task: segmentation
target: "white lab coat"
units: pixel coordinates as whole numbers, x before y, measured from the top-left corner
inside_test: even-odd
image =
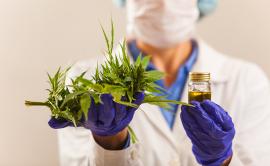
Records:
[[[235,166],[246,166],[250,165],[265,166],[270,164],[270,90],[269,81],[260,68],[253,64],[227,57],[217,52],[208,46],[203,41],[199,41],[199,55],[197,61],[193,67],[193,71],[204,71],[211,72],[212,88],[212,100],[222,106],[229,113],[233,120],[235,125],[236,133],[233,143],[233,157],[230,165]],[[132,144],[127,149],[116,151],[112,151],[106,150],[96,144],[91,135],[91,131],[81,128],[77,128],[69,127],[58,131],[60,158],[61,166],[85,166],[87,165],[110,166],[193,166],[198,165],[192,152],[192,145],[183,128],[179,116],[180,109],[178,110],[175,123],[171,132],[158,107],[144,103],[136,112],[131,124],[139,140],[137,144]],[[88,61],[81,62],[74,66],[68,76],[73,77],[88,69],[91,73],[95,67],[98,60],[101,64],[105,58],[101,56],[96,59],[93,58]],[[187,101],[187,86],[183,93],[182,101]]]

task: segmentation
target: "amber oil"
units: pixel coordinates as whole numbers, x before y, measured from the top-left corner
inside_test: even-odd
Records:
[[[211,100],[211,88],[210,77],[210,73],[206,72],[193,72],[189,73],[189,81],[188,88],[189,90],[188,95],[188,99],[189,103],[192,101],[196,101],[201,102],[208,99],[209,100]]]

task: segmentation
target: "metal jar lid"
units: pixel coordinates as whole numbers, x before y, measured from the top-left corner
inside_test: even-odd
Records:
[[[210,73],[208,72],[191,72],[190,71],[189,76],[190,81],[210,81]]]

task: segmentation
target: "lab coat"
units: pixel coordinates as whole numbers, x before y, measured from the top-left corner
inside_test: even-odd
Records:
[[[254,64],[235,59],[223,55],[210,48],[204,41],[198,40],[199,55],[192,71],[203,71],[211,73],[212,91],[212,100],[222,106],[229,114],[232,118],[235,125],[236,133],[233,143],[233,157],[230,165],[235,166],[246,166],[250,165],[265,166],[270,164],[270,90],[269,81],[260,68]],[[198,165],[192,152],[192,145],[183,128],[180,118],[180,106],[176,118],[172,131],[168,126],[161,112],[157,106],[147,104],[143,104],[136,112],[131,124],[130,124],[137,136],[139,141],[125,149],[116,151],[105,150],[94,141],[90,131],[86,129],[69,127],[58,130],[60,161],[62,166],[84,166],[88,165],[95,166],[159,166],[194,166]],[[68,76],[72,78],[89,69],[87,77],[90,77],[98,61],[100,63],[104,62],[104,56],[99,56],[76,64],[70,72]],[[186,84],[181,101],[187,101],[188,88]]]

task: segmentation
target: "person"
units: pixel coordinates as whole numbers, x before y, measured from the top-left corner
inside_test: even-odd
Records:
[[[123,107],[113,102],[111,95],[105,94],[101,96],[103,104],[90,106],[88,119],[81,128],[68,127],[70,122],[62,122],[52,118],[49,122],[50,127],[58,129],[58,134],[61,165],[66,166],[84,165],[135,166],[160,166],[179,165],[186,166],[205,165],[209,166],[228,165],[236,166],[259,165],[268,165],[270,161],[270,147],[269,143],[270,137],[270,112],[269,108],[270,94],[270,88],[269,81],[261,69],[252,63],[225,56],[207,45],[203,40],[196,36],[195,31],[196,23],[199,17],[203,17],[213,9],[217,2],[212,0],[126,0],[127,11],[128,47],[131,59],[135,60],[140,53],[144,55],[151,55],[151,61],[147,70],[157,69],[166,73],[165,78],[157,83],[167,90],[169,99],[187,101],[187,76],[190,71],[206,71],[211,73],[212,86],[213,92],[212,101],[206,100],[202,102],[191,102],[195,107],[178,106],[174,105],[172,110],[167,111],[152,105],[145,104],[140,105],[144,96],[143,92],[136,94],[134,103],[139,104],[141,109]],[[68,77],[72,78],[89,68],[88,77],[93,72],[97,62],[102,63],[105,58],[100,56],[78,63],[70,72]],[[128,124],[132,127],[138,138],[138,142],[132,144],[127,128]]]

